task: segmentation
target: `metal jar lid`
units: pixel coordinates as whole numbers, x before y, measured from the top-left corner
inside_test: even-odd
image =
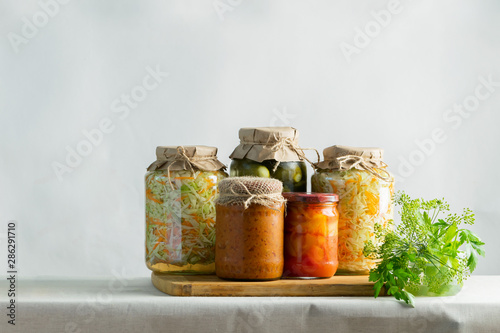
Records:
[[[282,194],[287,201],[288,202],[293,202],[316,203],[331,203],[339,201],[339,197],[337,194],[329,193],[321,193],[299,192],[286,192]]]

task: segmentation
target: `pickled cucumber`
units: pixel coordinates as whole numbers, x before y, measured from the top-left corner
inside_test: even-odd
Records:
[[[234,159],[231,164],[230,171],[230,176],[254,176],[267,178],[271,177],[283,181],[283,192],[305,192],[307,189],[307,171],[305,163],[301,161],[293,162],[280,162],[279,164],[274,160],[266,160],[261,163],[246,159]]]
[[[271,178],[270,174],[269,169],[259,163],[253,161],[247,160],[234,160],[231,164],[230,172],[230,176],[234,177],[247,176],[252,176],[266,178]]]
[[[284,182],[290,182],[299,183],[302,178],[302,171],[299,165],[291,166],[292,167],[287,166],[283,166],[280,164],[272,176],[283,181]]]

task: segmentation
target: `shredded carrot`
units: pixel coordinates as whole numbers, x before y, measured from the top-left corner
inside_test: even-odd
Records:
[[[335,193],[338,193],[338,190],[334,182],[335,181],[331,181],[329,182],[331,186],[333,191],[331,192]]]
[[[158,222],[151,221],[147,223],[150,225],[152,225],[165,226],[165,223],[159,222]]]
[[[200,263],[212,263],[214,253],[213,242],[215,223],[213,200],[217,192],[216,184],[222,174],[200,172],[196,171],[194,175],[188,171],[181,171],[182,173],[172,172],[170,175],[177,189],[185,185],[186,191],[171,193],[170,187],[159,186],[169,183],[166,171],[146,176],[146,204],[147,210],[146,223],[149,228],[146,240],[151,240],[147,245],[147,253],[149,262],[168,262],[181,265],[193,260]],[[151,191],[150,187],[155,188],[154,193]],[[155,249],[160,251],[153,254]],[[205,203],[211,205],[206,208]],[[203,234],[199,233],[203,227]],[[163,245],[158,249],[159,244]],[[157,206],[162,203],[162,207]],[[154,215],[149,218],[149,214]]]
[[[153,193],[152,193],[151,189],[147,189],[146,191],[146,195],[147,199],[148,199],[157,203],[162,203],[162,201],[154,197]]]

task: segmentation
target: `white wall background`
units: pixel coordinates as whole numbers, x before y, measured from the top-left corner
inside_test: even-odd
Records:
[[[5,233],[8,220],[18,220],[19,266],[20,277],[51,276],[110,276],[114,270],[130,276],[148,276],[144,261],[143,176],[157,145],[203,144],[218,146],[220,159],[227,164],[229,155],[238,142],[238,128],[245,126],[292,125],[300,130],[302,146],[321,149],[336,144],[385,147],[387,163],[399,177],[398,188],[424,198],[445,197],[457,211],[468,206],[476,212],[478,222],[473,228],[486,242],[487,257],[480,262],[476,274],[500,274],[500,228],[499,159],[500,85],[478,88],[482,101],[475,96],[481,77],[500,83],[500,1],[418,1],[402,0],[387,25],[377,30],[372,12],[388,9],[389,1],[255,1],[221,0],[214,3],[227,11],[219,15],[212,1],[124,1],[75,0],[48,9],[54,17],[44,16],[39,1],[1,1],[0,7],[0,216],[1,258],[6,258]],[[95,129],[108,118],[112,129],[77,166],[59,180],[51,164],[65,162],[68,147],[75,150],[85,139],[82,131]],[[149,66],[170,74],[126,115],[120,100],[122,94],[138,93]],[[371,29],[372,41],[347,59],[340,49],[343,42],[354,46],[358,29]],[[446,111],[465,102],[472,111],[460,115]],[[431,145],[427,142],[437,128],[443,130],[445,139]],[[426,156],[416,142],[425,142],[431,151]],[[5,272],[6,259],[0,259],[0,269]],[[25,20],[40,25],[31,30]]]

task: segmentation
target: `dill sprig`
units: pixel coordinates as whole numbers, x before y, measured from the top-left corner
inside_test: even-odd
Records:
[[[437,294],[442,294],[450,283],[462,285],[464,280],[475,270],[479,255],[484,256],[483,242],[472,231],[459,227],[464,224],[473,225],[476,219],[472,211],[466,208],[461,214],[451,214],[448,203],[442,199],[436,199],[428,201],[421,199],[412,199],[403,192],[398,192],[394,198],[395,205],[399,207],[401,222],[394,230],[380,228],[376,226],[375,233],[377,245],[370,241],[365,245],[364,252],[365,256],[378,260],[378,265],[370,271],[369,280],[375,283],[375,298],[384,286],[388,295],[392,295],[397,299],[414,307],[414,295],[422,285],[428,286],[430,292]],[[447,214],[444,218],[440,218],[443,214]]]

